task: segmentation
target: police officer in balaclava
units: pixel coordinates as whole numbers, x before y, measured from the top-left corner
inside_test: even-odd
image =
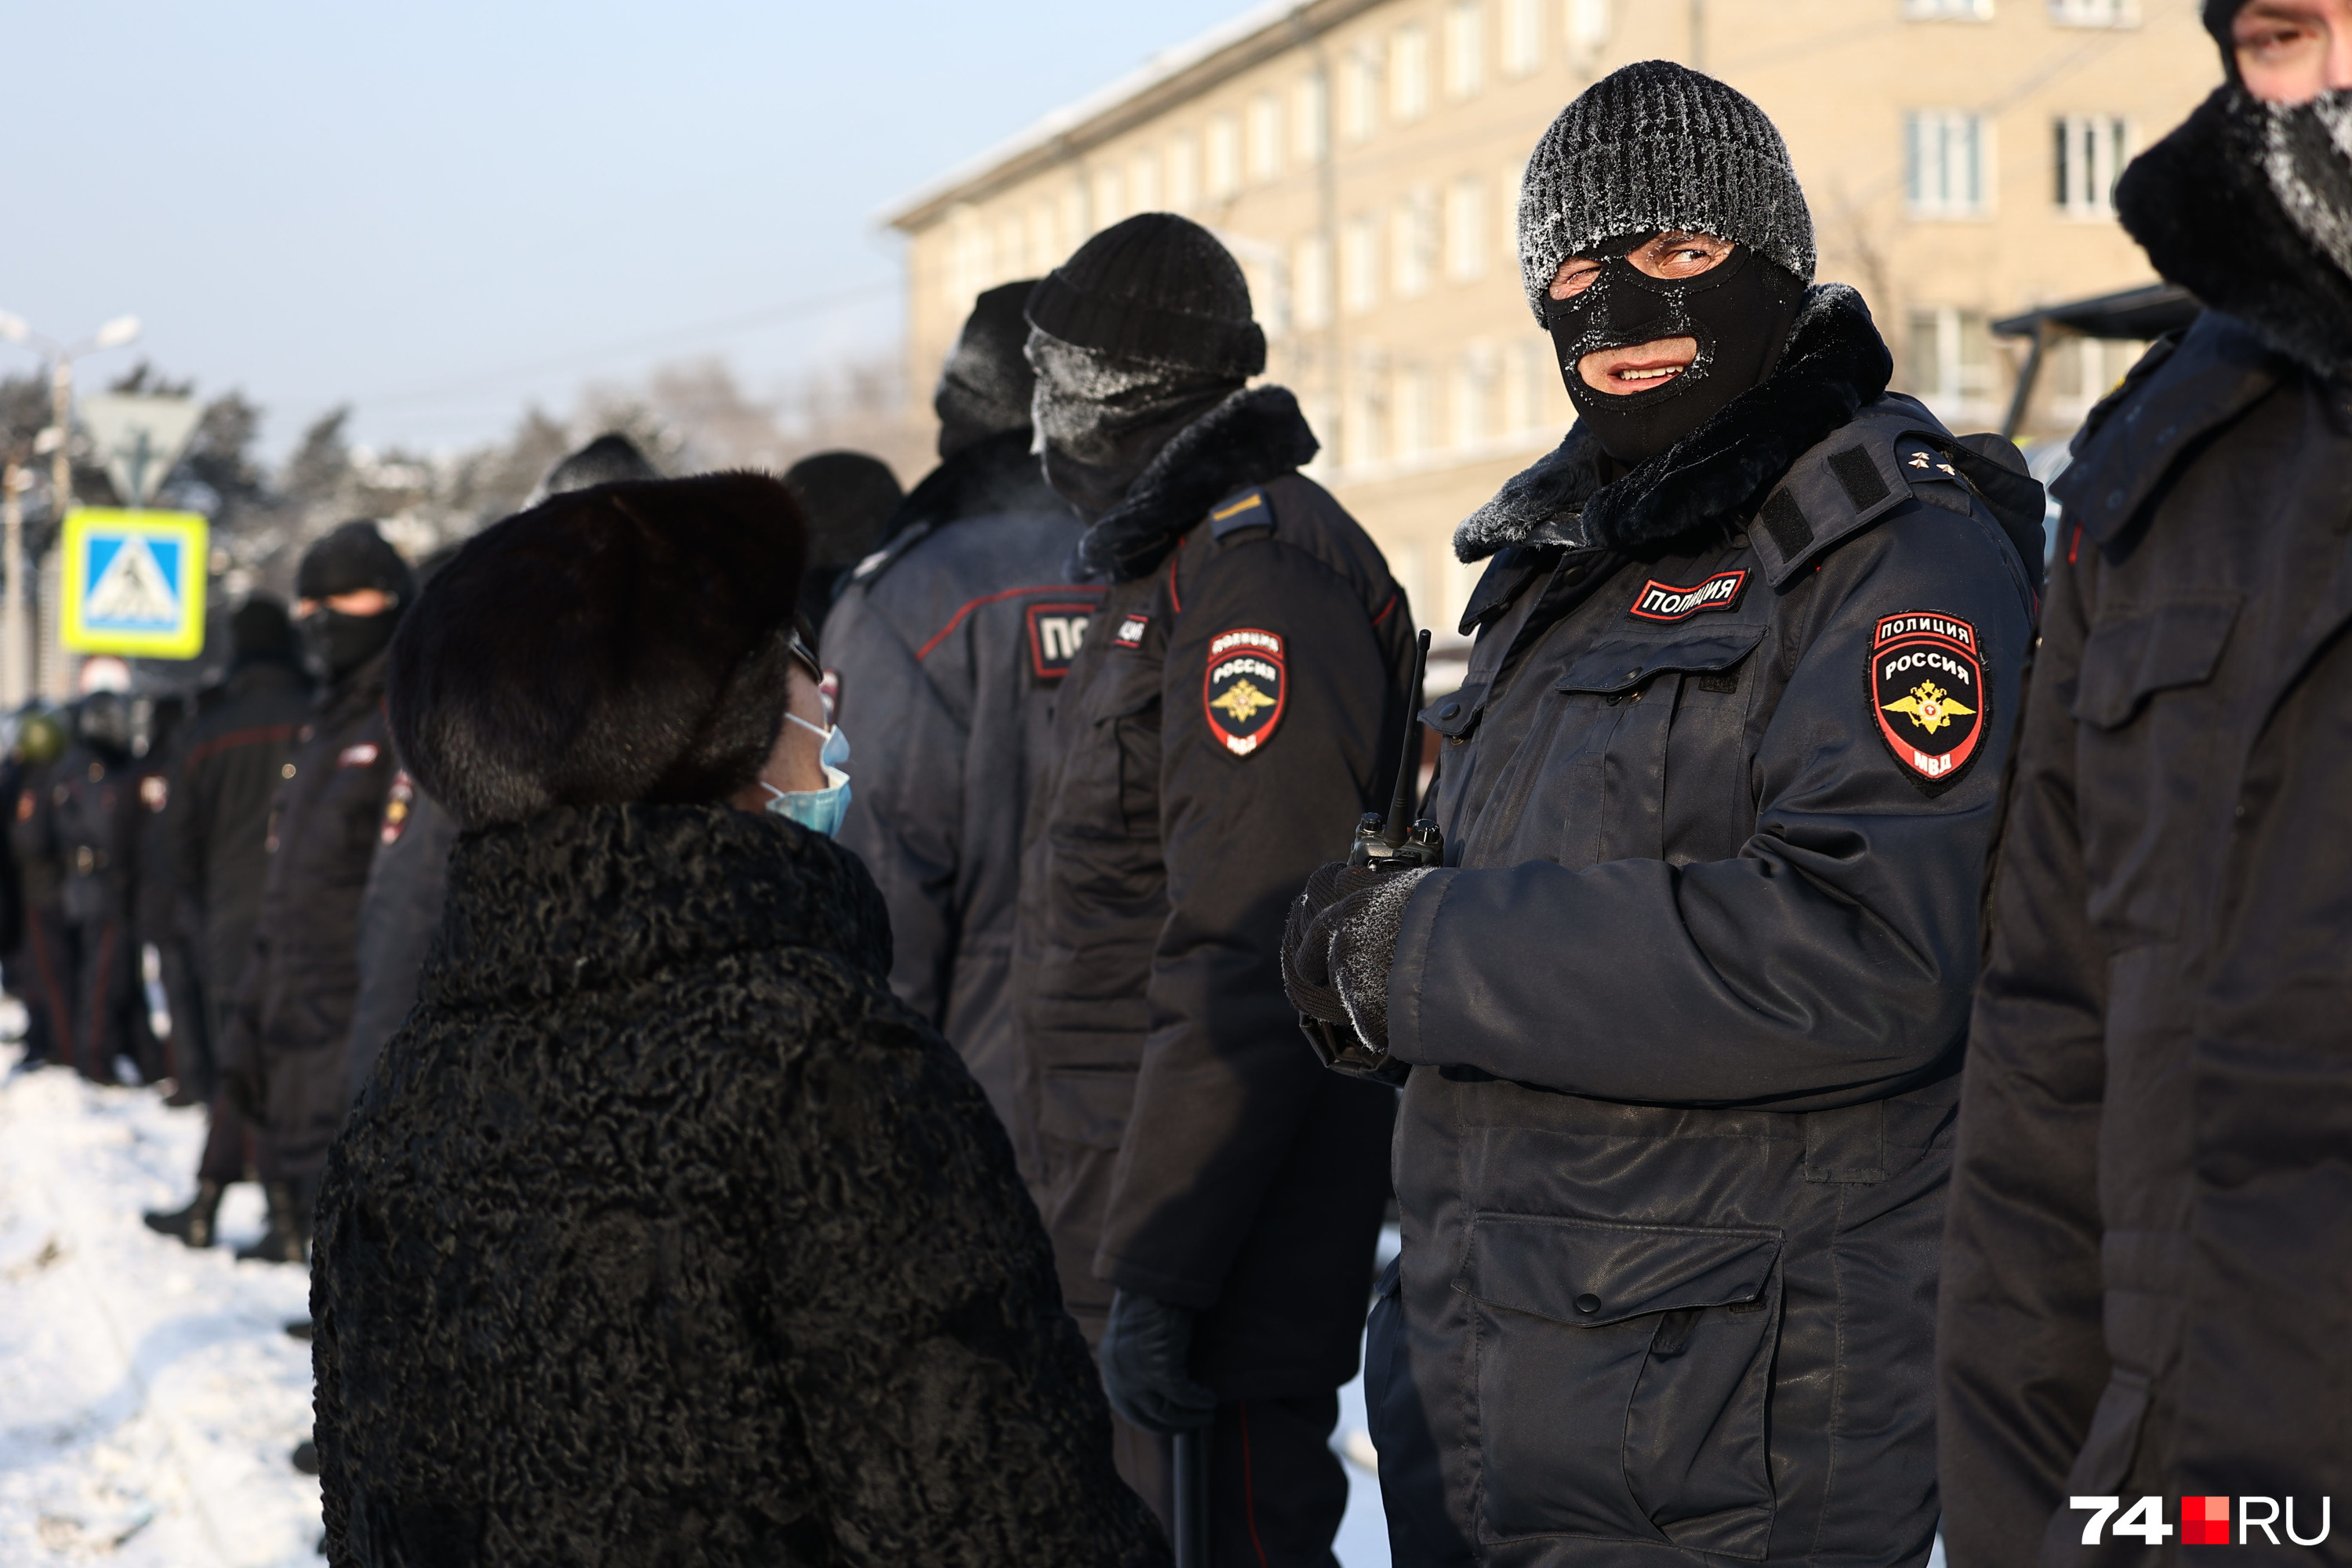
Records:
[[[1914,400],[1886,394],[1890,355],[1854,289],[1815,283],[1812,221],[1778,129],[1738,91],[1678,65],[1650,60],[1607,76],[1567,107],[1532,152],[1519,218],[1524,290],[1579,412],[1565,441],[1461,525],[1456,553],[1489,563],[1467,609],[1476,640],[1464,686],[1423,712],[1443,741],[1431,813],[1444,834],[1443,865],[1388,873],[1327,867],[1296,905],[1287,955],[1300,1010],[1352,1038],[1339,1064],[1404,1083],[1393,1161],[1403,1252],[1379,1285],[1367,1357],[1371,1426],[1397,1562],[1527,1564],[1739,1562],[1920,1564],[1936,1525],[1932,1295],[1986,856],[2030,631],[2042,500],[2020,462],[1964,445]]]
[[[133,764],[133,717],[130,697],[119,690],[100,689],[84,696],[74,709],[75,746],[61,761],[53,787],[52,826],[64,874],[64,909],[73,930],[74,976],[70,996],[70,1055],[81,1073],[96,1081],[112,1083],[137,1066],[141,1039],[138,1012],[144,1005],[138,979],[137,936],[131,926],[140,809]]]
[[[348,1102],[349,1032],[357,989],[356,930],[361,900],[394,767],[383,710],[386,657],[393,632],[414,593],[409,567],[369,521],[344,523],[310,548],[298,573],[297,626],[311,658],[326,680],[277,802],[262,910],[219,1050],[226,1086],[258,1129],[257,1163],[268,1205],[269,1230],[239,1256],[299,1263],[307,1256],[310,1196]]]
[[[2352,1497],[2344,1311],[2352,1289],[2347,1151],[2352,1149],[2352,845],[2344,793],[2352,761],[2352,5],[2341,0],[2206,0],[2227,79],[2185,121],[2127,167],[2116,192],[2120,218],[2158,269],[2208,307],[2184,336],[2158,343],[2086,423],[2054,491],[2063,508],[1990,910],[1991,952],[1978,994],[1958,1144],[1938,1341],[1946,1543],[1954,1567],[2168,1561],[2178,1546],[2247,1545],[2261,1561],[2346,1563],[2347,1521],[2327,1510]]]

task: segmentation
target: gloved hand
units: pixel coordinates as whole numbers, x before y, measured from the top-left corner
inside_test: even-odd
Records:
[[[1215,1394],[1192,1378],[1187,1366],[1194,1317],[1192,1310],[1125,1289],[1116,1293],[1098,1353],[1103,1382],[1111,1405],[1128,1423],[1161,1436],[1198,1429],[1211,1423],[1216,1403]]]
[[[1430,868],[1385,872],[1328,866],[1317,871],[1294,908],[1283,951],[1286,986],[1295,1005],[1307,1016],[1349,1027],[1368,1047],[1387,1051],[1387,985],[1404,911],[1415,886]],[[1310,916],[1309,905],[1335,889],[1339,895]]]

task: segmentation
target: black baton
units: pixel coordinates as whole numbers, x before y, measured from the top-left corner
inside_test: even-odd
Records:
[[[1209,1568],[1207,1470],[1210,1437],[1207,1427],[1178,1433],[1173,1436],[1173,1551],[1175,1568]]]

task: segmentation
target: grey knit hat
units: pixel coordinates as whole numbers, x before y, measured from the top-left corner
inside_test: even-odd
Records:
[[[1539,321],[1547,291],[1562,263],[1609,238],[1676,227],[1745,245],[1810,284],[1817,258],[1811,215],[1780,132],[1754,102],[1727,84],[1667,60],[1651,60],[1626,66],[1593,84],[1564,109],[1539,141],[1527,165],[1519,210],[1518,240],[1524,285]]]

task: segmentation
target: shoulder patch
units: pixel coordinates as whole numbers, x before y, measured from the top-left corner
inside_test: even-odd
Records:
[[[1731,610],[1738,604],[1751,574],[1744,567],[1714,574],[1691,586],[1680,586],[1652,579],[1645,583],[1627,613],[1633,617],[1655,622],[1679,622],[1701,612]]]
[[[1129,613],[1123,616],[1112,638],[1113,645],[1120,648],[1134,649],[1141,647],[1151,617],[1147,613]]]
[[[392,846],[403,836],[413,815],[415,788],[411,775],[403,767],[396,772],[389,791],[381,822],[380,838],[383,845]]]
[[[1057,681],[1066,676],[1085,637],[1097,605],[1090,602],[1073,603],[1037,602],[1026,606],[1025,626],[1032,673],[1039,681]]]
[[[1271,528],[1275,521],[1275,514],[1262,489],[1253,489],[1229,498],[1211,509],[1210,517],[1213,538],[1221,539],[1234,531],[1253,528]]]
[[[1237,628],[1219,634],[1210,641],[1203,687],[1204,711],[1212,731],[1233,755],[1248,757],[1272,738],[1286,705],[1285,644],[1280,635],[1255,628]]]
[[[1969,622],[1930,612],[1911,612],[1881,618],[1872,638],[1867,680],[1868,696],[1879,732],[1897,763],[1929,795],[1939,795],[1958,782],[1979,752],[1988,700],[1979,635]]]

